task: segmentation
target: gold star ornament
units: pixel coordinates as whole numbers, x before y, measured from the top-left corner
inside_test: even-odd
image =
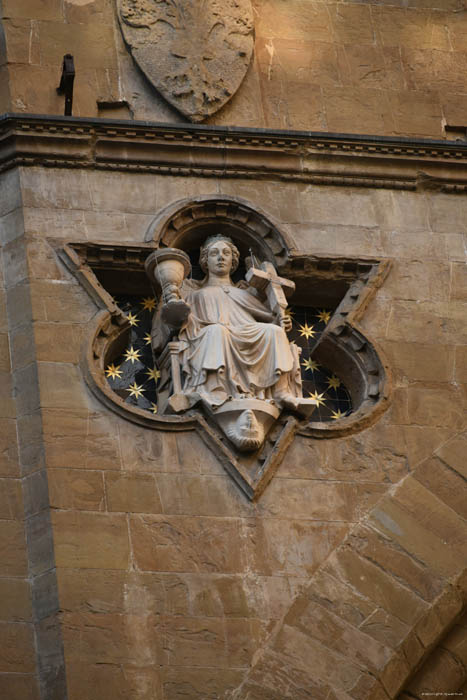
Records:
[[[142,385],[137,385],[134,381],[126,390],[130,392],[130,396],[134,396],[135,398],[139,398],[144,392]]]
[[[143,299],[141,303],[143,307],[143,311],[144,310],[152,311],[155,307],[156,303],[156,300],[152,297],[148,297]]]
[[[318,405],[324,405],[325,403],[324,392],[319,394],[316,390],[315,392],[310,392],[309,397],[317,401]]]
[[[333,375],[333,376],[327,379],[328,385],[328,387],[333,389],[335,390],[341,385],[341,381],[337,376]]]
[[[108,365],[106,369],[105,368],[105,373],[107,377],[112,379],[121,378],[122,374],[122,372],[120,369],[120,365],[116,366],[112,363],[112,364]]]
[[[149,380],[153,379],[156,384],[160,377],[160,372],[157,368],[153,368],[147,370],[146,375],[148,376]]]
[[[135,326],[139,324],[140,322],[136,315],[131,312],[130,311],[127,315],[127,319],[129,320],[131,326]]]
[[[340,409],[336,410],[338,411],[332,411],[332,419],[335,420],[339,419],[345,416],[345,413],[342,413]]]
[[[136,350],[135,350],[132,345],[129,350],[126,351],[124,355],[125,361],[131,361],[132,365],[136,361],[140,361],[140,351]]]
[[[301,363],[305,370],[309,370],[309,371],[313,372],[318,369],[319,365],[312,359],[308,358]]]
[[[307,339],[311,337],[312,338],[317,333],[313,330],[313,326],[309,326],[306,322],[304,325],[299,325],[300,335],[305,337]]]
[[[323,322],[326,324],[328,323],[331,317],[331,312],[325,310],[321,310],[317,315],[318,320]]]

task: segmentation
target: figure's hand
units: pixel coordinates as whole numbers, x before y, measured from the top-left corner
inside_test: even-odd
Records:
[[[280,325],[286,333],[290,332],[292,329],[292,321],[290,317],[285,315],[281,317],[280,321]]]

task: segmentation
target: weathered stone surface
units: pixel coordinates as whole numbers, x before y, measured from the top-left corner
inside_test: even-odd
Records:
[[[105,486],[107,507],[109,511],[119,511],[136,513],[140,512],[145,513],[158,513],[162,512],[161,500],[158,487],[159,482],[155,480],[153,476],[140,474],[120,473],[107,473],[105,476]]]
[[[2,650],[2,654],[0,660],[0,673],[34,673],[35,669],[35,655],[33,634],[33,630],[32,626],[24,623],[14,623],[0,622],[0,642]]]
[[[72,568],[111,569],[127,569],[129,558],[129,544],[126,518],[122,515],[110,514],[102,514],[68,511],[52,512],[52,523],[55,535],[54,541],[56,562],[58,567]]]
[[[104,486],[104,481],[102,472],[86,470],[69,469],[48,469],[48,476],[50,507],[71,510],[104,510],[105,505]]]
[[[0,559],[2,563],[2,574],[6,576],[26,576],[28,572],[27,561],[25,535],[23,522],[19,522],[14,520],[4,520],[0,529]]]
[[[241,551],[232,545],[241,537],[241,522],[236,519],[197,518],[176,516],[151,516],[130,517],[130,527],[134,556],[138,567],[145,571],[206,571],[232,573],[244,570],[245,564]]]
[[[5,621],[17,621],[26,622],[31,621],[32,613],[31,598],[29,582],[27,580],[23,580],[16,578],[0,578],[0,620]]]
[[[0,519],[16,519],[21,520],[23,513],[23,502],[20,479],[0,478]]]
[[[34,674],[26,675],[16,674],[0,674],[0,692],[3,696],[12,700],[39,700],[39,691],[37,678]]]
[[[414,474],[414,478],[421,483],[447,505],[465,519],[467,518],[467,505],[465,497],[465,481],[459,473],[450,468],[447,468],[440,459],[434,458],[424,462],[419,466]]]
[[[195,122],[218,110],[237,90],[248,68],[253,48],[253,17],[249,0],[216,2],[210,2],[200,6],[181,0],[170,6],[137,3],[133,0],[120,0],[118,7],[121,29],[136,61],[147,77],[171,104]]]

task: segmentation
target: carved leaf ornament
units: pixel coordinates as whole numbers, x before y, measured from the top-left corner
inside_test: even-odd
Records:
[[[118,0],[118,12],[123,35],[135,60],[148,79],[173,106],[194,122],[201,121],[221,108],[238,89],[248,69],[253,49],[253,18],[250,0]]]

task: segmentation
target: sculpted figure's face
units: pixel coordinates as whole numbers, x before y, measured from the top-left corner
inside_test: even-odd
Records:
[[[232,267],[232,250],[226,241],[218,241],[209,246],[208,252],[207,263],[209,274],[220,275],[230,274]]]
[[[259,448],[263,442],[265,437],[263,425],[256,418],[254,411],[247,409],[240,414],[234,425],[227,430],[227,434],[235,445],[242,451],[251,451]]]

